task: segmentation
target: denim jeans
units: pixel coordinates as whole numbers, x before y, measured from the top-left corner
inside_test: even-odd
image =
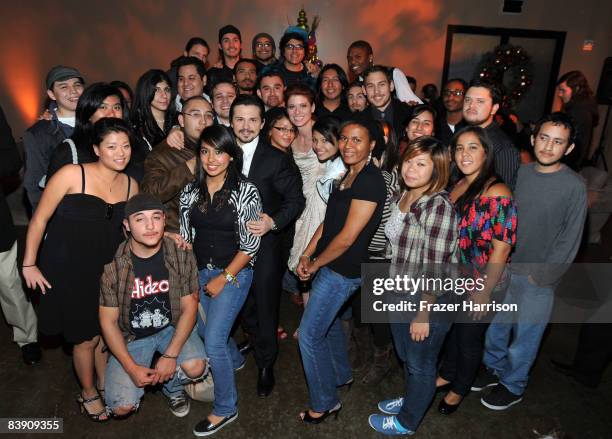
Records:
[[[485,350],[483,360],[485,366],[493,371],[499,378],[501,383],[511,392],[517,395],[523,394],[527,384],[530,369],[536,358],[542,337],[550,317],[554,300],[554,289],[549,286],[543,287],[532,284],[525,275],[512,273],[508,290],[503,303],[518,304],[518,313],[504,312],[499,312],[492,321],[487,331],[485,339]]]
[[[429,336],[420,342],[413,341],[410,334],[410,323],[391,323],[391,330],[397,354],[404,364],[405,384],[404,401],[398,417],[400,424],[408,430],[416,431],[435,395],[435,382],[437,374],[437,363],[438,355],[450,326],[450,322],[430,322]]]
[[[111,355],[105,374],[105,397],[106,403],[111,409],[121,407],[138,407],[145,388],[137,387],[117,359]],[[182,347],[177,360],[177,370],[172,379],[164,383],[162,391],[167,396],[174,396],[183,391],[183,385],[198,379],[192,379],[186,376],[180,367],[184,362],[195,359],[206,359],[206,353],[202,342],[194,329]],[[127,344],[127,350],[134,361],[139,365],[149,367],[155,352],[164,353],[175,334],[175,327],[168,326],[158,333],[139,339],[133,340]],[[206,369],[202,376],[206,374]]]
[[[251,268],[244,268],[236,276],[238,284],[227,283],[219,295],[213,298],[205,294],[204,286],[212,279],[222,273],[222,269],[214,269],[210,270],[206,268],[200,271],[200,303],[204,311],[205,321],[198,315],[198,331],[203,338],[214,380],[214,393],[215,397],[212,413],[217,416],[230,416],[237,412],[237,394],[234,375],[234,369],[240,365],[244,360],[230,334],[233,324],[245,301],[252,282],[253,272]]]
[[[347,350],[347,342],[338,317],[338,312],[342,306],[360,285],[360,278],[347,278],[323,266],[313,281],[308,304],[305,308],[299,327],[299,343],[302,360],[310,395],[310,409],[317,412],[324,412],[335,407],[338,402],[336,386],[344,384],[351,379],[352,373]]]

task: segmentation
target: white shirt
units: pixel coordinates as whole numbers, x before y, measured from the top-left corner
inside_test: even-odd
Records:
[[[242,145],[241,146],[243,153],[243,163],[242,172],[245,177],[248,177],[252,161],[258,142],[259,136],[258,136],[250,142]]]
[[[415,101],[421,104],[423,103],[421,99],[414,93],[410,86],[404,73],[398,68],[393,68],[393,81],[395,86],[395,90],[397,98],[401,101],[407,103],[411,101]]]
[[[58,121],[66,125],[70,126],[74,128],[75,126],[75,117],[59,117],[58,115]]]

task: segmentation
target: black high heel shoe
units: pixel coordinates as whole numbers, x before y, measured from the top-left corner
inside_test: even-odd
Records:
[[[450,404],[445,401],[444,397],[443,397],[440,402],[438,406],[438,412],[444,415],[449,415],[453,413],[457,410],[461,403],[461,400],[459,403],[455,404]]]
[[[353,385],[355,381],[353,377],[346,382],[342,384],[336,386],[337,389],[347,388],[347,391],[350,391],[352,386]]]
[[[80,408],[80,412],[85,415],[91,420],[95,422],[106,422],[110,420],[110,416],[109,412],[107,408],[103,402],[103,409],[97,412],[91,412],[85,405],[98,400],[102,401],[100,395],[95,396],[90,398],[83,398],[82,394],[78,394],[76,400],[76,401]]]
[[[322,413],[322,416],[315,418],[311,416],[307,408],[301,415],[301,419],[304,423],[311,424],[319,424],[321,423],[330,416],[333,415],[335,420],[337,420],[339,413],[342,408],[342,404],[338,403],[335,407]]]

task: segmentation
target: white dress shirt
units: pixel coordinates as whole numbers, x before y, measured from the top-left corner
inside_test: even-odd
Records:
[[[252,161],[258,142],[259,136],[258,136],[250,142],[242,145],[241,146],[243,153],[243,161],[242,172],[245,177],[248,177]]]

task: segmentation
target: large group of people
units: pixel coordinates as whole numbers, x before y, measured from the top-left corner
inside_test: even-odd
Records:
[[[405,389],[380,404],[368,421],[371,428],[388,435],[414,434],[438,390],[446,392],[437,409],[444,414],[454,413],[469,392],[482,392],[482,405],[501,411],[521,401],[552,308],[554,287],[578,251],[586,215],[586,186],[575,171],[585,162],[596,117],[588,84],[581,72],[570,72],[558,81],[564,111],[545,115],[522,138],[514,126],[500,125],[502,93],[497,83],[453,77],[442,86],[440,98],[429,83],[422,101],[401,69],[375,64],[371,44],[360,39],[347,49],[347,69],[332,63],[319,67],[306,61],[307,35],[301,28],[289,27],[276,46],[273,36],[260,32],[252,39],[252,58],[243,57],[241,31],[229,24],[218,31],[219,59],[213,64],[209,43],[193,37],[167,71],[152,68],[140,76],[134,91],[123,81],[88,84],[76,68],[56,65],[47,75],[48,111],[23,135],[26,155],[24,185],[32,210],[21,271],[28,286],[41,291],[37,329],[44,334],[60,334],[74,346],[73,363],[81,390],[76,401],[93,422],[127,417],[138,410],[146,386],[161,384],[171,412],[181,418],[189,413],[190,401],[183,386],[211,374],[215,384],[212,410],[194,429],[195,436],[209,436],[238,418],[238,395],[234,376],[252,350],[258,368],[256,395],[267,398],[275,387],[274,365],[285,330],[279,324],[279,304],[284,290],[304,309],[296,336],[310,396],[298,418],[313,425],[338,416],[342,406],[338,390],[359,380],[366,385],[379,384],[399,360],[405,373]],[[469,277],[485,279],[482,291],[471,291],[459,300],[481,305],[498,302],[519,304],[518,312],[466,311],[452,321],[420,309],[397,322],[369,323],[361,313],[361,298],[372,293],[362,283],[362,263],[390,262],[393,270],[413,271],[432,264],[469,266]],[[3,239],[0,254],[3,307],[11,325],[28,364],[41,359],[36,337],[36,317],[28,301],[6,298],[5,289],[19,299],[15,236]],[[419,300],[431,304],[457,299],[423,290]],[[20,162],[2,157],[2,175],[16,170]],[[247,338],[238,344],[232,335],[240,324]],[[521,160],[520,150],[529,150],[533,160]]]

